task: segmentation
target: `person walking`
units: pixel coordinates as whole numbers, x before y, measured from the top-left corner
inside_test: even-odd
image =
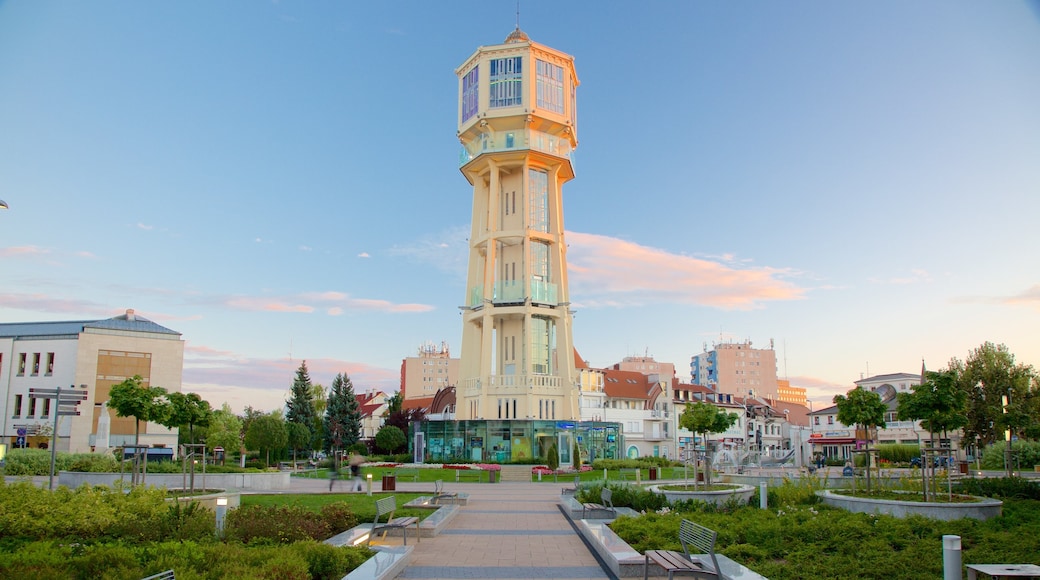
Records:
[[[329,492],[332,492],[335,481],[337,480],[339,475],[337,465],[335,458],[334,457],[328,473],[329,477]]]
[[[363,488],[360,471],[360,467],[365,461],[365,457],[355,452],[351,452],[348,462],[352,479],[352,491],[362,492]]]

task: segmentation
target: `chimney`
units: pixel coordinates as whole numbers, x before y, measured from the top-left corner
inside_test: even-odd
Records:
[[[135,313],[134,309],[126,309],[126,320],[129,321],[135,321]]]

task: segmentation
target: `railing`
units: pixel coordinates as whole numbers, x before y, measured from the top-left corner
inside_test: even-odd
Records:
[[[486,385],[489,390],[500,389],[507,389],[519,387],[538,388],[559,388],[562,384],[562,378],[554,375],[489,375],[484,382],[479,379],[465,379],[460,381],[463,392],[470,394],[480,393],[481,385]]]
[[[467,164],[481,154],[506,151],[525,150],[535,150],[568,159],[573,161],[574,151],[569,139],[534,130],[518,130],[498,133],[493,136],[486,134],[481,138],[476,139],[467,144],[463,144],[460,154],[460,166]]]
[[[512,304],[525,302],[527,298],[524,294],[524,287],[522,283],[517,281],[507,281],[505,282],[496,282],[493,287],[493,292],[491,300],[493,304]],[[531,302],[538,304],[558,305],[558,285],[554,283],[531,281]],[[471,288],[469,298],[469,308],[476,308],[482,305],[484,299],[483,295],[484,285],[479,285]]]

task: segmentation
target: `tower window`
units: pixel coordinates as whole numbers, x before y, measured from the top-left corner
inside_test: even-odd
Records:
[[[463,77],[462,96],[462,120],[463,122],[474,116],[478,110],[479,74],[479,66],[476,66]]]
[[[548,174],[545,170],[530,169],[528,175],[528,182],[529,228],[536,231],[549,232],[548,215]]]
[[[509,58],[495,59],[490,61],[489,108],[495,108],[522,105],[522,57],[511,57]]]
[[[563,68],[542,60],[536,60],[536,101],[537,107],[542,108],[558,113],[564,113]]]

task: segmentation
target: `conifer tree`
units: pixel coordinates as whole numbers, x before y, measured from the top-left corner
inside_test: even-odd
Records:
[[[361,418],[360,409],[353,388],[352,381],[346,373],[337,374],[333,381],[329,392],[324,422],[324,445],[327,450],[345,449],[359,441],[361,430]]]
[[[291,390],[290,398],[287,402],[286,422],[304,425],[313,438],[313,427],[315,414],[314,407],[314,398],[311,381],[305,361],[303,361],[297,371]]]

